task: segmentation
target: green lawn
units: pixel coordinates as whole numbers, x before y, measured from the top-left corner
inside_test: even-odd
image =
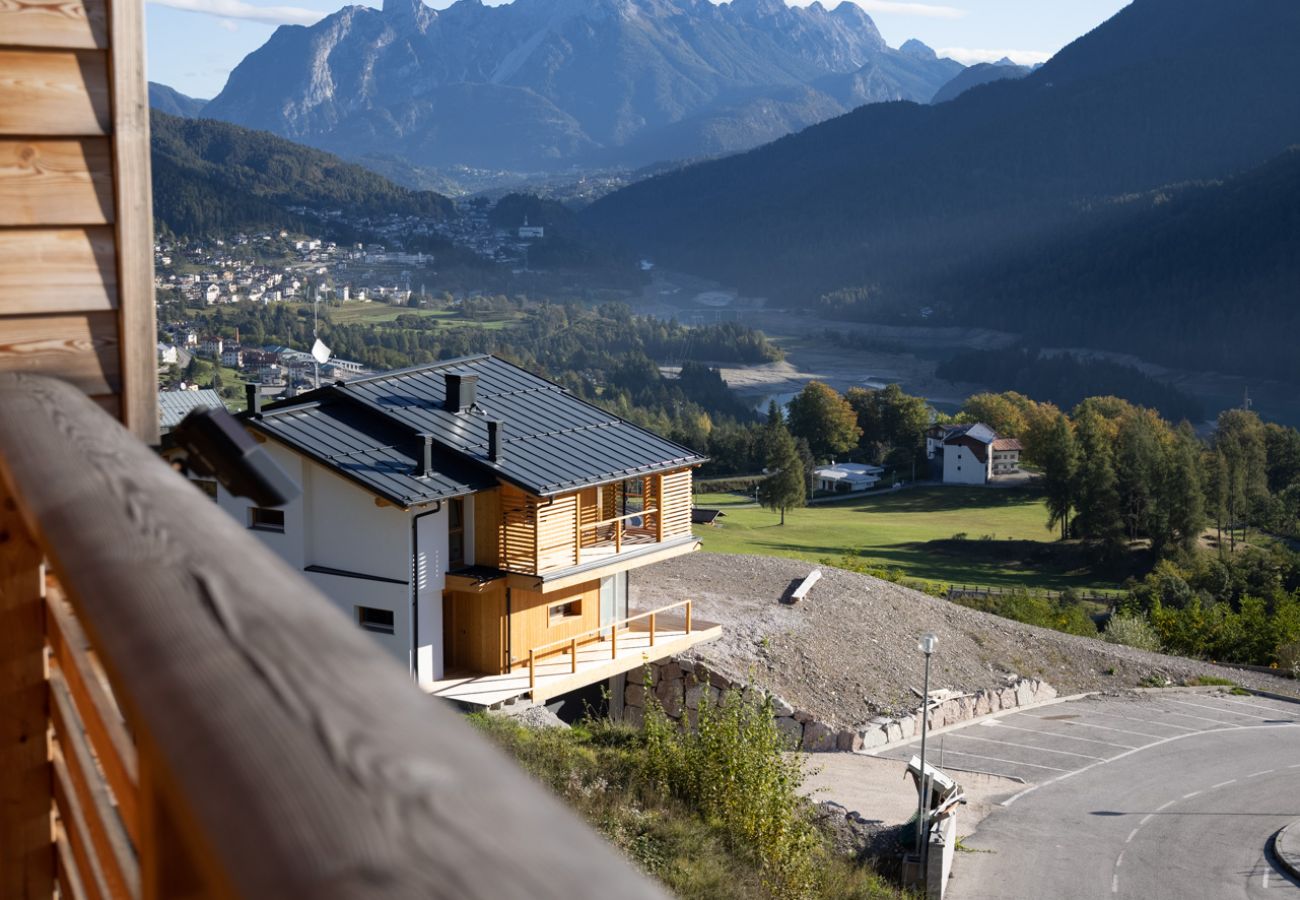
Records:
[[[455,310],[439,310],[399,307],[380,302],[349,302],[339,306],[328,307],[331,321],[337,324],[390,324],[401,315],[412,315],[438,319],[440,324],[449,327],[476,326],[491,330],[500,329],[514,322],[517,316],[509,316],[497,319],[476,320],[464,318]]]
[[[1099,573],[1090,568],[1076,546],[1058,544],[1046,527],[1047,514],[1040,491],[1032,489],[988,489],[935,485],[788,511],[784,527],[779,525],[779,516],[734,494],[699,494],[694,500],[700,507],[722,507],[727,513],[720,526],[695,528],[708,552],[791,556],[819,563],[849,554],[903,571],[910,577],[942,583],[1014,587],[1022,585],[1040,589],[1091,588],[1115,589],[1126,572]]]

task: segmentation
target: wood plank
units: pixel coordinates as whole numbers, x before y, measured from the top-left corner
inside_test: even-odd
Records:
[[[68,686],[60,672],[51,672],[50,688],[56,740],[56,770],[60,761],[66,768],[71,788],[77,802],[109,896],[115,898],[138,897],[140,886],[138,869],[133,850],[104,783],[97,776],[91,751],[81,727]]]
[[[74,900],[86,900],[87,895],[73,857],[64,825],[61,820],[56,820],[54,828],[58,867],[58,882],[60,890],[60,900],[65,897]]]
[[[86,49],[104,49],[107,45],[107,27],[104,0],[0,0],[0,43],[11,46],[50,47]]]
[[[109,226],[84,228],[0,229],[0,316],[18,314],[116,310],[118,299],[114,232]]]
[[[74,617],[64,610],[62,597],[50,597],[47,606],[47,634],[61,680],[67,685],[109,785],[117,801],[123,824],[132,841],[138,844],[140,837],[138,801],[139,781],[137,751],[120,719],[116,705],[103,688],[83,649],[88,643]]]
[[[109,143],[105,139],[29,140],[0,138],[0,226],[34,226],[103,225],[111,222],[113,217],[112,163]]]
[[[84,817],[73,792],[64,759],[56,745],[53,760],[55,804],[60,818],[65,824],[68,844],[71,849],[76,871],[79,875],[87,895],[92,900],[110,900],[97,860],[94,855]]]
[[[40,553],[13,507],[14,500],[0,487],[0,897],[48,900],[54,887],[55,861],[50,816],[53,786],[47,746],[48,700],[45,687],[43,574]]]
[[[85,315],[9,317],[0,318],[0,371],[19,371],[56,376],[75,385],[86,394],[95,395],[118,393],[121,383],[118,350],[117,321],[112,313],[90,313]]]
[[[102,661],[140,751],[144,817],[153,822],[153,789],[175,821],[169,831],[192,855],[211,894],[260,897],[379,896],[398,898],[660,898],[664,895],[543,789],[451,712],[430,700],[372,639],[299,575],[73,387],[56,379],[0,373],[0,421],[22,421],[22,429],[0,429],[0,484],[20,486],[19,505]],[[142,888],[149,897],[149,858],[141,847]]]
[[[112,128],[107,57],[103,50],[68,50],[34,51],[22,49],[0,49],[0,135],[96,136],[109,134]]]
[[[152,193],[149,108],[145,71],[144,0],[110,0],[109,26],[112,43],[109,64],[113,126],[113,149],[118,260],[120,354],[123,383],[121,393],[123,422],[139,440],[154,446],[160,441],[157,391],[156,310],[154,291]]]

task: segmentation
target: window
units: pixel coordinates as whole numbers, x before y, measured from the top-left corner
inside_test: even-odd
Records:
[[[285,515],[283,510],[253,507],[249,511],[249,529],[254,530],[281,533],[285,532]]]
[[[395,626],[394,613],[390,610],[358,606],[356,610],[358,624],[364,630],[375,633],[391,635],[395,634]]]
[[[464,508],[462,498],[455,498],[448,502],[448,529],[449,537],[448,570],[452,571],[464,567],[465,561]]]
[[[550,606],[548,612],[548,626],[554,626],[569,620],[581,617],[581,599],[577,599]]]

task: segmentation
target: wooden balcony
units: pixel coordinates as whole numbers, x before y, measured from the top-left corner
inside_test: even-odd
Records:
[[[672,656],[721,635],[721,625],[693,618],[691,601],[684,601],[635,614],[627,618],[559,640],[530,647],[527,659],[504,674],[486,675],[469,673],[453,674],[426,687],[427,692],[465,707],[489,708],[523,699],[537,703],[639,668],[647,663]]]
[[[663,896],[563,807],[449,711],[417,689],[403,670],[322,596],[71,384],[46,378],[2,373],[0,384],[0,897],[9,898],[308,898],[658,897]]]

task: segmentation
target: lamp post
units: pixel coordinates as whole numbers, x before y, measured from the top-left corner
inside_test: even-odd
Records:
[[[930,662],[937,645],[937,636],[931,633],[925,633],[920,639],[918,646],[925,656],[924,690],[922,712],[920,756],[920,768],[916,846],[916,853],[922,867],[923,878],[927,845],[926,837],[928,780],[926,770],[926,741],[928,721],[928,710]]]

